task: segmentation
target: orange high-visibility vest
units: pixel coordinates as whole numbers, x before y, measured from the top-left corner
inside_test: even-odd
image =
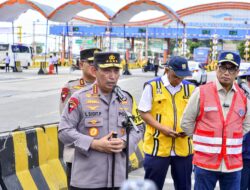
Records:
[[[242,149],[243,129],[242,125],[246,112],[246,98],[243,92],[236,83],[235,85],[237,90],[234,94],[230,108],[228,113],[226,119],[224,119],[222,109],[219,98],[217,90],[215,83],[211,82],[205,85],[200,86],[200,114],[196,121],[195,131],[193,137],[194,151],[193,164],[199,166],[203,168],[212,169],[218,169],[223,158],[224,159],[227,170],[241,168],[242,166]]]

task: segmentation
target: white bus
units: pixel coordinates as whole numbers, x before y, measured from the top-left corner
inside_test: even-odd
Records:
[[[10,58],[10,67],[14,68],[13,67],[15,66],[14,61],[19,61],[21,65],[23,68],[27,68],[33,64],[32,58],[33,56],[33,52],[32,47],[26,45],[22,45],[16,44],[17,45],[4,44],[0,44],[0,67],[3,68],[5,67],[5,59],[7,51]]]

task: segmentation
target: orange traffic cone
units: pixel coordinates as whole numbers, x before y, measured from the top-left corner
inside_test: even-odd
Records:
[[[54,65],[52,63],[49,67],[49,71],[48,74],[54,74]]]

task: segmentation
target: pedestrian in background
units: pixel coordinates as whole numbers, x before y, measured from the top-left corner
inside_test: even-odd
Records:
[[[189,137],[193,136],[194,150],[193,164],[194,164],[195,183],[194,190],[214,190],[216,183],[219,180],[220,190],[236,190],[240,189],[241,175],[241,170],[243,165],[242,158],[242,142],[243,134],[246,134],[250,128],[250,104],[240,87],[234,82],[239,72],[240,60],[241,62],[239,55],[232,52],[224,52],[220,54],[218,61],[218,65],[216,69],[216,81],[208,83],[197,88],[192,95],[184,112],[181,124],[183,130]]]
[[[49,63],[49,72],[47,73],[51,74],[54,74],[54,63],[52,55],[51,54],[48,61]]]
[[[6,55],[4,61],[5,59],[5,72],[9,72],[10,68],[9,70],[10,66],[9,68],[10,62],[10,58],[8,54],[8,52],[6,52]]]
[[[173,56],[166,65],[165,74],[161,77],[156,78],[146,83],[142,95],[138,108],[142,118],[147,123],[144,139],[143,149],[145,153],[144,167],[145,171],[145,179],[153,180],[156,184],[159,190],[163,189],[164,182],[166,177],[169,166],[171,165],[171,172],[174,184],[176,190],[191,190],[192,157],[193,152],[192,145],[192,140],[187,136],[183,135],[183,131],[180,127],[180,121],[185,107],[191,94],[194,90],[195,86],[184,80],[184,77],[192,75],[188,67],[187,61],[185,58],[178,56]]]
[[[96,82],[92,85],[84,88],[76,92],[72,95],[63,111],[59,125],[59,138],[65,145],[73,145],[75,149],[70,185],[70,190],[84,190],[88,189],[97,190],[101,189],[106,190],[110,189],[114,184],[114,189],[118,190],[125,178],[126,164],[125,148],[130,145],[129,150],[134,151],[143,134],[143,123],[138,113],[134,99],[128,92],[124,91],[121,92],[126,99],[121,101],[118,94],[113,90],[116,85],[120,75],[120,70],[121,66],[119,53],[106,52],[104,53],[98,53],[94,54],[94,59]],[[128,146],[126,140],[126,132],[122,124],[125,119],[125,111],[130,112],[134,117],[135,123],[141,131],[138,134],[133,128],[130,133],[130,141]],[[115,155],[114,169],[113,166],[113,155]],[[117,134],[117,138],[113,138],[113,134]],[[112,172],[115,180],[112,182]]]
[[[56,54],[57,53],[53,53],[53,57],[52,60],[53,58],[53,63],[55,70],[56,74],[58,74],[58,58]]]
[[[248,132],[248,133],[244,135],[243,140],[243,149],[242,153],[243,159],[243,168],[241,172],[241,190],[245,190],[249,189],[250,190],[250,132]],[[239,77],[242,81],[242,79],[245,80],[246,83],[249,88],[250,88],[250,68],[248,68],[247,72],[240,76]]]
[[[80,59],[79,66],[82,71],[82,76],[80,79],[72,80],[68,81],[66,85],[62,88],[61,92],[60,103],[60,114],[62,114],[64,108],[72,94],[77,91],[89,85],[93,84],[96,78],[94,72],[93,73],[94,65],[93,66],[94,53],[101,52],[101,49],[95,48],[90,48],[92,49],[88,49],[82,50],[80,52]],[[67,169],[68,187],[70,183],[71,172],[73,158],[74,154],[74,147],[72,146],[65,146],[64,148],[63,157],[64,161],[66,164]]]
[[[155,76],[158,76],[159,62],[159,56],[160,55],[156,54],[154,60],[154,64]]]

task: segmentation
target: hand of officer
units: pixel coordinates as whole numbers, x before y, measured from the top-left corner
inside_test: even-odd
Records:
[[[165,127],[162,129],[162,133],[167,136],[174,137],[174,138],[178,137],[178,133],[170,128],[169,127]]]
[[[121,152],[124,147],[124,141],[122,139],[116,138],[112,138],[112,136],[113,132],[110,132],[109,134],[105,136],[100,139],[94,139],[91,144],[91,148],[100,152],[111,153],[116,153]]]

